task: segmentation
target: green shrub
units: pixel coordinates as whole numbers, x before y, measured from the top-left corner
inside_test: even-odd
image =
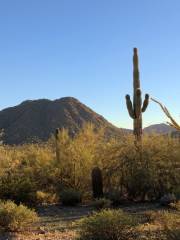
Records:
[[[0,198],[4,200],[8,200],[9,199],[13,201],[18,204],[20,203],[24,203],[27,205],[34,205],[35,201],[35,187],[33,182],[27,177],[19,175],[11,174],[10,175],[6,175],[1,178],[0,183],[0,190],[1,188],[0,194]]]
[[[68,206],[74,206],[80,203],[81,203],[82,199],[82,194],[78,191],[74,189],[67,189],[63,191],[60,194],[60,199],[63,205]]]
[[[38,219],[37,215],[34,210],[32,210],[21,204],[19,206],[15,204],[15,203],[11,201],[6,201],[8,202],[0,202],[0,227],[4,229],[9,231],[13,231],[22,230],[33,223],[38,221]]]
[[[55,193],[44,192],[42,191],[37,191],[36,194],[36,202],[39,204],[52,204],[57,202],[57,197]]]
[[[124,240],[129,238],[131,234],[131,228],[135,225],[135,221],[133,217],[127,214],[120,210],[103,210],[103,211],[95,213],[91,216],[87,217],[83,219],[78,222],[79,229],[80,239],[85,240],[120,240],[118,239]]]
[[[111,201],[105,198],[100,198],[102,199],[98,199],[93,202],[92,206],[97,210],[105,209],[110,208],[111,204]]]

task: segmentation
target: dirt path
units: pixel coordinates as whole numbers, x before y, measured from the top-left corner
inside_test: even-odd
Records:
[[[76,235],[76,229],[73,225],[73,222],[81,218],[90,214],[93,210],[90,206],[68,207],[63,207],[59,205],[53,205],[49,206],[46,206],[38,208],[37,211],[40,218],[40,222],[32,229],[28,230],[24,233],[14,234],[0,233],[0,240],[74,240]],[[154,210],[158,209],[158,205],[152,204],[132,204],[130,205],[122,206],[121,209],[132,214],[142,214],[148,210]]]
[[[71,207],[63,207],[56,205],[52,205],[50,206],[46,206],[38,208],[37,211],[40,218],[40,222],[32,229],[28,230],[25,232],[16,234],[2,233],[0,235],[0,240],[45,240],[43,239],[50,240],[71,240],[75,238],[76,233],[73,224],[74,221],[86,216],[92,212],[92,208],[87,206]]]

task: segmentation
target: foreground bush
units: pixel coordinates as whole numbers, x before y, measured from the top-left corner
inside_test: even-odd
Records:
[[[17,231],[22,230],[33,223],[38,221],[38,219],[37,215],[34,210],[32,210],[21,204],[19,206],[15,204],[15,203],[11,201],[6,201],[8,202],[0,202],[0,227],[8,231]]]
[[[120,210],[104,210],[102,211],[94,214],[79,221],[78,226],[79,224],[79,229],[80,239],[83,240],[121,240],[129,239],[127,238],[130,237],[131,233],[131,228],[135,225],[135,221],[132,216],[129,215]]]
[[[164,228],[165,233],[168,240],[179,240],[180,238],[180,216],[179,214],[175,214],[167,212],[164,212],[162,215],[162,224]]]
[[[159,236],[161,236],[161,237],[157,239],[170,240],[179,240],[180,238],[180,216],[178,212],[172,211],[174,212],[168,211],[156,211],[158,212],[152,211],[147,211],[144,215],[146,222],[150,223],[149,227],[152,223],[153,227],[155,225],[160,227],[161,231],[159,231]],[[153,229],[150,233],[150,236],[154,237],[153,236]]]
[[[79,191],[72,189],[67,189],[63,191],[60,194],[60,199],[63,205],[66,206],[75,206],[80,203],[81,203],[82,199],[82,195]]]

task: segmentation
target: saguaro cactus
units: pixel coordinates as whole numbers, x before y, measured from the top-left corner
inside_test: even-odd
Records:
[[[134,88],[133,104],[130,98],[130,95],[126,95],[126,103],[129,114],[132,119],[133,119],[134,123],[134,133],[136,140],[137,141],[141,141],[142,135],[142,113],[145,112],[148,106],[149,100],[149,95],[147,94],[145,95],[145,99],[143,105],[142,104],[142,95],[140,87],[139,69],[138,66],[138,52],[137,48],[134,48],[133,63],[133,90]]]
[[[60,131],[58,127],[55,132],[56,147],[56,160],[58,164],[60,161],[60,155],[59,142],[59,131]]]
[[[103,197],[103,186],[102,173],[99,167],[95,167],[94,169],[93,167],[92,174],[92,183],[93,197],[95,198],[99,198]]]

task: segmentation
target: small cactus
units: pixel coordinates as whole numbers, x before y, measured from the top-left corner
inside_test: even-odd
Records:
[[[149,95],[147,94],[145,95],[145,99],[143,105],[142,104],[142,95],[140,87],[139,69],[138,66],[138,52],[137,48],[134,48],[133,65],[133,90],[134,88],[133,104],[132,102],[129,95],[126,95],[126,103],[129,114],[132,119],[133,119],[134,123],[134,134],[137,141],[141,141],[142,135],[142,113],[145,112],[148,106],[149,102]]]
[[[99,167],[95,167],[94,169],[93,167],[92,174],[92,184],[93,196],[94,198],[98,198],[98,199],[103,197],[103,182],[101,169]]]

